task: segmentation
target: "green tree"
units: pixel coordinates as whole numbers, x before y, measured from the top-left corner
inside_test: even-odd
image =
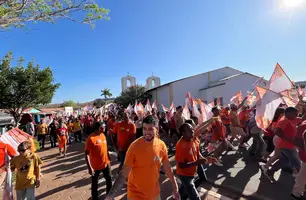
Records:
[[[69,101],[64,101],[61,105],[61,107],[71,107],[75,108],[78,107],[76,102],[75,102],[72,100],[67,100]]]
[[[102,107],[104,104],[105,106],[105,101],[102,99],[95,99],[93,103],[93,106],[97,107],[95,108],[99,108]]]
[[[123,106],[125,108],[130,104],[134,104],[137,99],[137,102],[141,102],[144,106],[147,100],[147,99],[151,99],[151,95],[147,93],[146,94],[146,89],[145,87],[140,85],[135,85],[137,86],[132,86],[127,89],[127,90],[122,92],[115,100],[114,102],[119,105]]]
[[[95,20],[109,19],[108,16],[109,10],[102,7],[94,0],[79,0],[75,1],[65,0],[0,0],[0,29],[14,28],[25,27],[27,22],[34,22],[32,23],[41,22],[54,23],[58,20],[65,19],[72,20],[70,21],[91,25],[93,28]]]
[[[105,88],[104,90],[101,90],[101,96],[105,97],[104,98],[105,104],[107,103],[107,99],[111,97],[112,96],[112,92],[111,94],[110,89]]]
[[[13,56],[11,52],[8,52],[3,58],[0,62],[0,108],[4,109],[14,117],[17,123],[20,119],[21,115],[26,108],[33,107],[42,104],[44,105],[50,103],[54,95],[55,91],[59,88],[60,84],[58,83],[54,83],[53,73],[49,66],[48,68],[41,69],[38,64],[35,65],[33,60],[27,63],[26,68],[24,65],[24,60],[21,56],[17,62],[17,66],[13,67],[10,65],[13,60]]]

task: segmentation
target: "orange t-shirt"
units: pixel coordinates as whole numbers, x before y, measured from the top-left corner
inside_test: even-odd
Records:
[[[213,128],[212,129],[212,140],[214,141],[223,140],[225,139],[225,135],[226,131],[225,127],[222,122],[220,118],[216,119],[211,123],[211,126],[216,127],[216,128],[218,131],[218,133],[215,132]]]
[[[277,129],[278,128],[282,129],[285,135],[290,138],[294,139],[296,135],[297,130],[295,125],[288,119],[286,117],[282,117],[279,121],[277,125]],[[291,149],[295,148],[295,145],[291,143],[284,139],[280,138],[278,145],[279,148]]]
[[[115,134],[117,134],[117,145],[120,151],[126,151],[129,147],[131,143],[132,143],[136,136],[136,128],[135,124],[131,122],[127,123],[126,123],[122,121],[122,122],[117,123],[115,130]]]
[[[113,134],[115,130],[116,125],[116,121],[114,121],[111,119],[109,119],[107,123],[107,127],[108,131],[109,134]]]
[[[198,160],[199,152],[199,147],[200,141],[196,138],[192,139],[190,142],[183,140],[183,138],[181,138],[176,145],[176,149],[175,158],[177,164],[176,165],[176,172],[178,175],[187,176],[195,176],[195,175],[197,171],[197,166],[193,166],[188,168],[185,168],[183,169],[178,166],[178,163],[191,162]]]
[[[11,145],[3,143],[4,142],[0,142],[0,167],[2,167],[5,163],[5,147],[7,150],[7,152],[10,157],[12,157],[16,155],[17,153],[16,151]]]
[[[221,117],[223,124],[228,125],[230,124],[229,111],[225,110],[222,110],[221,115]]]
[[[241,126],[244,127],[245,123],[250,120],[250,114],[251,110],[247,110],[245,111],[240,111],[238,115],[238,116],[240,123]]]
[[[89,154],[90,162],[92,167],[95,171],[98,170],[104,169],[110,162],[108,155],[107,141],[105,136],[101,131],[101,134],[97,135],[96,134],[92,134],[87,138],[86,143],[85,149]]]
[[[128,199],[139,200],[150,200],[156,198],[160,193],[159,178],[161,165],[163,161],[167,161],[168,159],[167,147],[163,141],[155,137],[152,142],[147,142],[141,137],[132,143],[129,148],[127,152],[124,165],[131,167],[128,179],[128,190],[127,195]]]

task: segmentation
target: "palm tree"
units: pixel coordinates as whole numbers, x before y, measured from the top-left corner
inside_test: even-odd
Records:
[[[104,90],[101,90],[101,96],[104,96],[105,104],[106,104],[107,97],[108,98],[112,96],[112,92],[111,94],[110,89],[105,88]]]

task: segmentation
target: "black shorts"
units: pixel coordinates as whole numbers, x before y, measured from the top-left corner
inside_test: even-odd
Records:
[[[272,153],[274,151],[275,147],[273,141],[273,137],[275,136],[263,136],[263,140],[264,140],[267,146],[266,151],[270,153]]]

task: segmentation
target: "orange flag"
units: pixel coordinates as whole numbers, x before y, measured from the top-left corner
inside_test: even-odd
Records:
[[[279,64],[280,63],[277,63],[274,69],[274,71],[269,81],[269,85],[268,88],[273,91],[278,93],[283,91],[292,89],[294,87],[293,83],[289,78],[285,72]]]

